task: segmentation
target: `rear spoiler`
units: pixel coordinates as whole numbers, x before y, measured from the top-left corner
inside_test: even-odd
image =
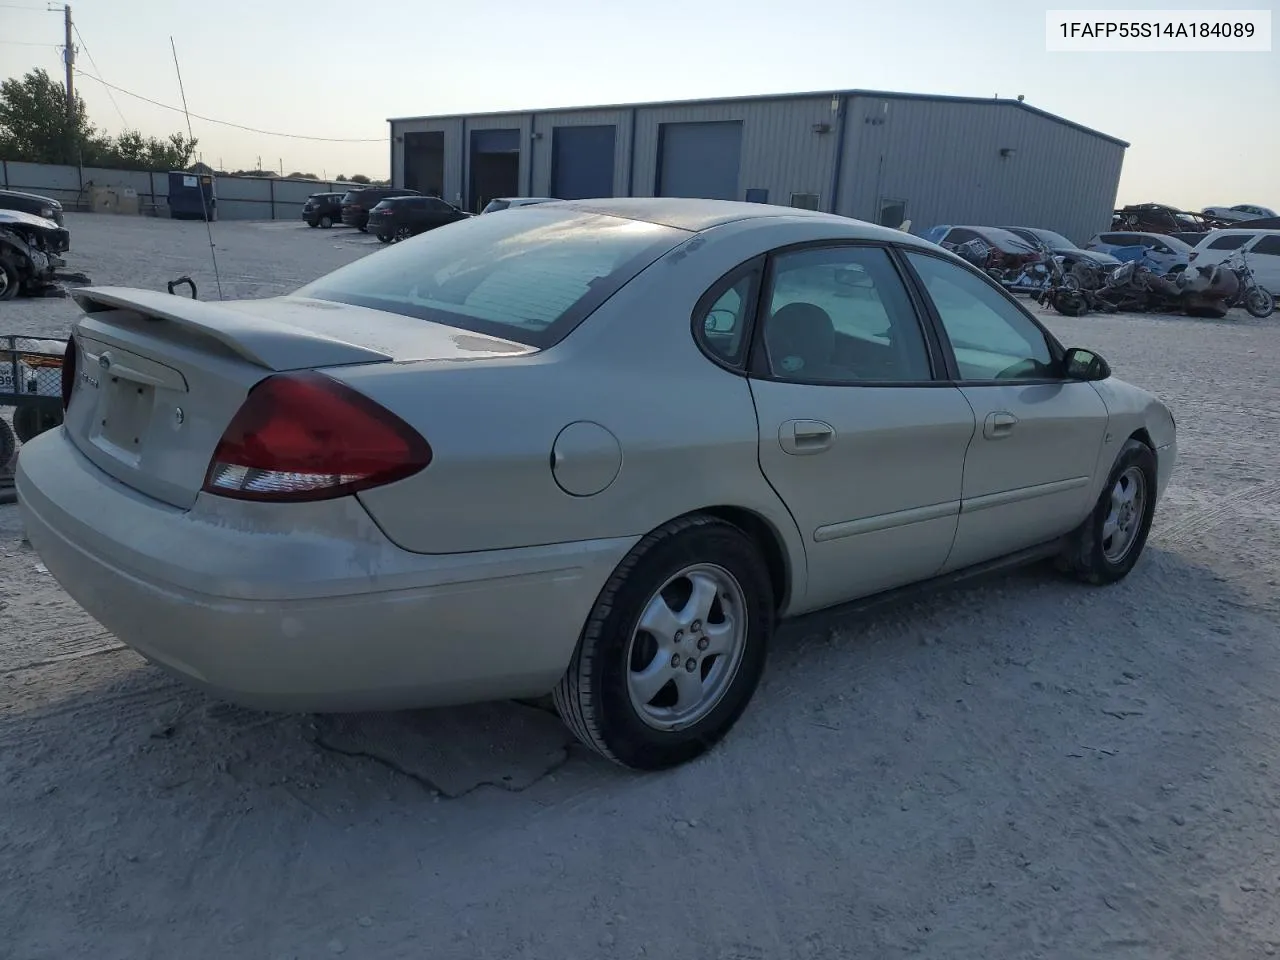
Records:
[[[392,355],[297,326],[248,314],[223,303],[205,302],[155,291],[121,287],[86,287],[73,290],[71,295],[88,316],[117,309],[136,313],[151,321],[166,321],[216,341],[250,363],[275,371],[387,361],[395,359]]]

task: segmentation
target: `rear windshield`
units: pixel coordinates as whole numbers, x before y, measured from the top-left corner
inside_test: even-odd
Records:
[[[674,228],[607,216],[532,208],[523,216],[508,218],[474,217],[434,230],[354,262],[298,290],[296,296],[346,303],[413,317],[543,348],[556,344],[625,283],[691,234]]]

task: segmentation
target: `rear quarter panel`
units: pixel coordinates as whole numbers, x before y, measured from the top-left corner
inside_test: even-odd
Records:
[[[837,228],[782,219],[763,241],[759,233],[732,223],[701,234],[657,261],[603,305],[559,345],[532,356],[475,363],[424,363],[346,368],[340,377],[401,415],[424,435],[435,453],[431,465],[414,477],[359,495],[389,537],[408,551],[448,553],[641,535],[682,514],[709,507],[729,506],[752,511],[777,533],[790,567],[792,595],[804,595],[805,552],[793,519],[759,470],[757,421],[747,380],[714,365],[698,350],[691,333],[691,313],[700,295],[724,273],[770,246],[814,238],[814,230]],[[561,429],[581,420],[598,424],[616,437],[621,453],[618,473],[608,488],[592,496],[572,496],[558,486],[551,468],[553,446]]]

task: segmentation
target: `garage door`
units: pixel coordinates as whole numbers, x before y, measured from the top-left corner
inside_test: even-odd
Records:
[[[664,123],[659,128],[659,159],[656,195],[666,197],[686,197],[729,200],[738,199],[738,185],[741,150],[742,124],[739,120],[701,123]]]
[[[616,131],[615,125],[593,125],[589,126],[560,126],[553,129],[552,175],[552,196],[564,200],[613,197]]]

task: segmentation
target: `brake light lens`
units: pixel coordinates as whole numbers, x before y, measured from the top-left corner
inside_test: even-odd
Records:
[[[225,431],[211,459],[203,489],[209,493],[242,500],[296,502],[337,498],[408,477],[429,465],[433,455],[427,441],[402,420],[367,397],[329,377],[313,372],[272,375],[254,387]]]
[[[64,413],[68,409],[77,377],[77,362],[78,348],[74,336],[70,336],[68,340],[64,353],[61,371],[61,393],[62,405]]]

